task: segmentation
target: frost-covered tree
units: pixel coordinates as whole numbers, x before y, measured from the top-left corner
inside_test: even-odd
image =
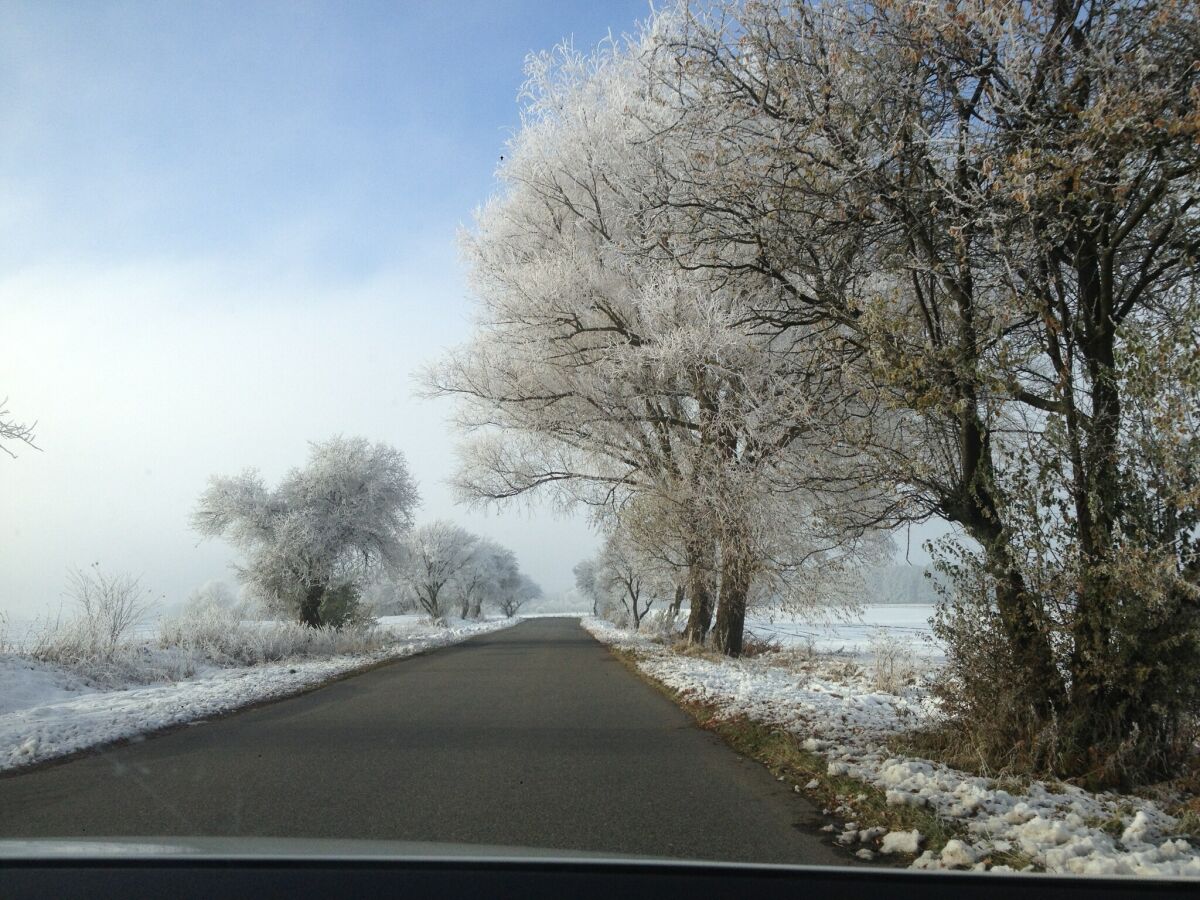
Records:
[[[941,562],[957,591],[940,628],[951,645],[949,708],[975,745],[1002,755],[1023,746],[1034,766],[1110,779],[1165,771],[1190,743],[1198,708],[1200,547],[1196,261],[1200,243],[1199,16],[1184,0],[836,4],[731,0],[658,13],[632,42],[585,55],[563,48],[531,59],[523,122],[499,175],[504,186],[465,241],[480,313],[474,339],[429,377],[434,390],[460,397],[460,421],[471,433],[460,485],[472,499],[501,500],[540,490],[616,517],[630,536],[652,521],[661,546],[685,574],[692,640],[706,639],[717,593],[714,644],[736,654],[746,605],[752,596],[836,584],[873,546],[872,529],[937,516],[959,525],[967,540]]]
[[[576,589],[580,595],[591,604],[593,616],[600,616],[603,599],[597,579],[597,568],[596,561],[592,559],[585,559],[576,564],[573,568]]]
[[[240,578],[269,608],[295,616],[300,622],[315,627],[326,623],[335,606],[345,607],[369,571],[398,558],[401,544],[411,526],[418,495],[402,453],[383,443],[370,444],[366,439],[337,437],[310,444],[309,463],[303,468],[292,469],[274,489],[268,488],[254,469],[233,477],[214,477],[200,499],[191,523],[204,537],[224,537],[248,555],[247,561],[237,567]]]
[[[454,523],[443,520],[437,520],[414,528],[407,543],[404,558],[397,570],[399,577],[408,587],[420,607],[432,619],[442,619],[450,612],[454,599],[456,582],[473,563],[479,538]]]
[[[497,599],[497,606],[504,615],[511,618],[516,615],[524,604],[543,596],[542,588],[527,575],[518,572],[502,579],[498,586]]]
[[[480,618],[484,604],[490,603],[498,605],[503,586],[511,581],[519,572],[517,561],[512,551],[489,539],[478,537],[470,560],[453,580],[452,587],[462,618]]]
[[[38,450],[35,444],[35,431],[37,423],[26,423],[15,420],[7,408],[7,398],[0,400],[0,450],[11,457],[15,457],[15,453],[4,443],[11,442],[23,443]]]
[[[656,32],[654,50],[641,56],[646,77],[672,99],[674,141],[699,149],[664,166],[642,247],[655,258],[746,285],[745,314],[787,348],[819,350],[873,412],[857,439],[877,478],[894,482],[914,517],[937,515],[959,524],[970,539],[942,562],[958,589],[940,627],[952,649],[948,695],[973,744],[1006,759],[1019,746],[1035,766],[1111,780],[1165,771],[1190,743],[1200,699],[1192,676],[1198,659],[1197,447],[1196,262],[1200,241],[1200,119],[1196,113],[1200,24],[1194,4],[1169,0],[1140,3],[1070,2],[841,5],[768,1],[689,10]]]
[[[238,597],[229,584],[221,580],[210,580],[193,591],[186,600],[186,605],[192,607],[215,607],[221,609],[232,609],[238,602]]]
[[[618,525],[607,534],[601,550],[591,565],[593,573],[594,591],[602,606],[620,610],[622,618],[635,630],[639,629],[643,618],[657,601],[662,601],[674,591],[674,580],[657,562],[649,557]]]
[[[524,122],[500,174],[507,190],[483,209],[465,247],[479,304],[479,323],[473,339],[428,375],[432,391],[459,398],[459,423],[471,433],[459,482],[462,493],[474,500],[503,501],[541,490],[565,505],[582,503],[618,516],[632,505],[656,509],[671,531],[691,600],[690,636],[703,642],[712,623],[716,585],[720,584],[716,644],[731,655],[740,652],[746,597],[761,572],[778,570],[760,538],[769,531],[758,510],[792,506],[794,524],[815,530],[806,543],[854,552],[865,531],[889,520],[891,485],[854,477],[857,461],[853,449],[827,450],[834,430],[828,420],[861,414],[855,403],[832,405],[840,373],[836,367],[812,368],[801,354],[775,353],[771,339],[747,327],[740,288],[650,257],[642,249],[661,162],[684,149],[655,142],[657,133],[668,133],[671,110],[646,90],[646,79],[613,47],[588,57],[563,48],[530,61]]]

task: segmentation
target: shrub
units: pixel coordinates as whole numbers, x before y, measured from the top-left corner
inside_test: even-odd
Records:
[[[374,623],[374,616],[362,601],[358,587],[352,583],[346,583],[328,590],[321,603],[320,610],[321,620],[324,625],[337,629],[348,627],[366,626]]]
[[[131,631],[145,618],[148,603],[139,579],[125,573],[107,575],[94,563],[90,572],[76,569],[69,574],[68,595],[78,604],[78,614],[74,622],[75,636],[83,653],[104,660],[111,659]]]
[[[642,618],[639,631],[654,640],[660,640],[670,643],[677,639],[681,633],[686,622],[686,617],[675,614],[668,610],[655,610],[648,613]],[[628,622],[629,616],[627,612],[624,617]]]
[[[986,769],[1075,779],[1089,787],[1128,786],[1169,775],[1191,754],[1197,732],[1200,691],[1195,675],[1200,659],[1197,614],[1179,615],[1182,602],[1170,589],[1153,590],[1153,566],[1141,563],[1131,576],[1114,569],[1112,580],[1120,598],[1103,642],[1105,664],[1096,697],[1086,693],[1072,676],[1087,670],[1078,660],[1078,621],[1073,604],[1077,572],[1035,572],[1030,581],[1050,611],[1039,624],[1051,640],[1056,666],[1066,684],[1066,696],[1048,714],[1031,700],[1042,695],[1028,667],[1020,664],[996,603],[994,581],[977,559],[963,552],[956,566],[942,566],[950,576],[932,623],[935,637],[945,648],[947,661],[933,686],[946,715],[946,727],[955,742],[972,747]],[[1098,670],[1097,660],[1087,659],[1088,669]]]
[[[82,677],[101,683],[111,683],[129,680],[148,680],[141,675],[146,663],[143,654],[128,644],[128,638],[145,617],[148,606],[145,592],[137,578],[124,573],[108,575],[95,564],[89,570],[74,570],[69,574],[68,595],[77,603],[74,616],[66,620],[48,621],[33,634],[29,653],[35,659],[71,669]],[[168,659],[158,661],[157,668],[172,673],[187,668],[186,662]]]
[[[905,686],[913,683],[918,673],[912,655],[912,648],[904,641],[886,630],[876,628],[869,637],[869,648],[871,656],[870,674],[873,687],[877,690],[888,693],[897,693]]]
[[[384,645],[383,635],[369,622],[350,622],[339,628],[328,625],[313,628],[294,621],[256,621],[246,618],[257,611],[244,605],[228,607],[201,598],[188,604],[180,615],[164,621],[161,626],[159,643],[162,648],[178,648],[198,658],[222,666],[250,666],[290,659],[321,658],[337,655],[368,653]]]

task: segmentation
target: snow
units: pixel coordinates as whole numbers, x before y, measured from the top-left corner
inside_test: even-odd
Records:
[[[369,664],[406,657],[422,651],[442,647],[516,624],[520,619],[504,619],[439,627],[422,623],[416,616],[383,617],[379,624],[393,635],[394,642],[373,653],[236,668],[201,667],[193,678],[148,686],[126,686],[106,690],[87,684],[64,670],[15,655],[0,655],[0,770],[15,768],[68,754],[79,750],[179,724],[195,722],[251,704],[292,695]]]
[[[934,660],[942,658],[942,651],[931,641],[932,635],[929,620],[935,608],[927,604],[867,604],[855,613],[840,619],[824,617],[814,614],[807,616],[776,614],[748,614],[746,622],[746,634],[778,644],[785,648],[804,647],[819,653],[834,653],[862,657],[870,656],[872,640],[882,632],[898,641],[918,657]]]
[[[0,718],[18,710],[35,706],[58,703],[96,692],[97,688],[91,686],[84,680],[66,671],[40,663],[32,659],[7,654],[0,657]]]
[[[742,715],[788,729],[800,738],[803,749],[823,755],[829,773],[850,776],[884,790],[887,804],[927,806],[961,835],[938,852],[926,850],[912,865],[921,868],[980,868],[990,853],[1015,851],[1028,856],[1035,866],[1048,872],[1068,874],[1200,877],[1200,850],[1178,836],[1179,822],[1148,799],[1110,792],[1094,793],[1069,785],[1050,785],[1036,780],[1019,790],[1002,788],[993,779],[972,775],[929,760],[897,756],[886,746],[890,737],[928,722],[938,713],[936,703],[918,683],[889,693],[875,689],[867,670],[842,656],[771,654],[750,658],[717,660],[677,653],[645,637],[590,617],[582,623],[598,639],[634,653],[643,672],[678,691],[715,707],[719,714]],[[884,834],[882,846],[894,852],[916,853],[908,832]],[[1101,827],[1114,821],[1123,823],[1119,839]],[[838,812],[853,819],[853,803],[846,803]]]
[[[942,850],[940,856],[941,864],[947,868],[966,868],[974,865],[977,860],[976,851],[969,845],[958,839],[950,839]],[[917,852],[915,848],[909,852]]]
[[[917,854],[923,837],[917,829],[909,831],[892,831],[883,836],[881,846],[881,852],[885,854]]]

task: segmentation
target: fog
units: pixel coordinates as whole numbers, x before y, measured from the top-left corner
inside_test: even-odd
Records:
[[[36,420],[39,451],[17,447],[18,459],[0,459],[0,610],[20,618],[58,609],[69,567],[91,565],[137,573],[156,598],[175,604],[209,579],[233,580],[231,550],[221,542],[198,543],[187,518],[209,475],[256,467],[271,481],[305,460],[308,441],[340,433],[389,442],[404,452],[423,495],[419,518],[449,517],[514,549],[523,568],[552,596],[571,587],[571,568],[595,543],[585,522],[540,508],[472,513],[456,505],[446,481],[456,466],[448,403],[415,399],[413,372],[468,333],[470,310],[455,234],[494,187],[492,175],[516,115],[523,56],[571,34],[586,43],[632,26],[645,4],[535,3],[511,3],[499,19],[491,3],[463,3],[447,16],[439,7],[312,4],[63,7],[35,4],[8,8],[0,52],[6,87],[0,101],[0,394],[17,420]]]
[[[289,295],[272,302],[241,296],[235,277],[133,269],[63,279],[51,274],[0,286],[6,325],[22,339],[5,348],[5,381],[14,415],[38,418],[39,452],[17,447],[18,459],[0,459],[0,484],[5,510],[0,594],[5,608],[25,616],[57,605],[68,566],[92,564],[144,574],[144,585],[170,604],[210,578],[229,578],[230,551],[220,542],[199,542],[188,526],[188,516],[208,476],[257,466],[270,481],[305,459],[308,439],[342,433],[386,441],[403,450],[422,491],[421,518],[449,516],[514,548],[525,568],[552,594],[570,586],[572,564],[590,551],[591,537],[583,521],[557,519],[544,509],[475,514],[454,505],[447,479],[454,467],[454,437],[445,422],[449,404],[415,399],[411,374],[466,329],[464,302],[398,270],[331,300]],[[15,303],[36,289],[40,303]],[[206,296],[222,297],[219,303],[198,302]]]

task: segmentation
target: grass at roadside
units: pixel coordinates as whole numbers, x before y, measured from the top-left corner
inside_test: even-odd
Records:
[[[718,735],[735,751],[764,765],[775,777],[793,785],[794,789],[827,812],[831,821],[854,822],[859,829],[885,828],[889,831],[919,831],[924,837],[923,850],[940,851],[950,839],[967,837],[965,832],[940,817],[930,808],[908,805],[887,805],[884,791],[873,785],[847,775],[830,775],[828,761],[818,753],[806,750],[797,736],[779,727],[744,716],[721,715],[714,705],[700,701],[674,689],[645,673],[637,664],[637,653],[611,646],[607,648],[637,675],[658,689],[689,714],[702,727]],[[1031,863],[1029,858],[1017,852],[995,852],[985,860],[990,865],[1005,865],[1022,870]]]

